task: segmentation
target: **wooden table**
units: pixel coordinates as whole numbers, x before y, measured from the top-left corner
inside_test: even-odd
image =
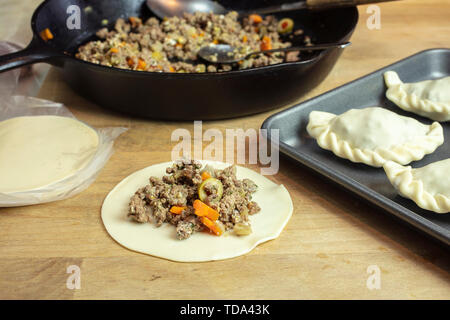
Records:
[[[117,244],[106,232],[100,217],[100,210],[104,197],[120,180],[138,169],[170,159],[172,131],[177,128],[193,129],[193,123],[160,122],[130,118],[102,109],[80,97],[63,83],[57,70],[52,68],[40,92],[39,97],[62,102],[80,119],[96,127],[123,126],[131,129],[117,140],[114,154],[95,182],[84,192],[68,200],[29,207],[0,209],[0,298],[55,299],[129,298],[138,299],[383,299],[450,299],[450,256],[447,249],[395,219],[389,214],[362,201],[295,163],[282,159],[280,173],[270,179],[286,186],[290,192],[295,206],[293,217],[279,238],[264,244],[245,256],[224,261],[205,263],[175,263],[130,251]],[[352,39],[353,45],[345,51],[332,73],[322,84],[301,100],[317,95],[424,49],[450,46],[450,3],[446,0],[407,0],[400,3],[381,3],[381,30],[368,30],[366,6],[360,7],[360,22]],[[19,23],[27,25],[33,9],[38,2],[7,0],[0,17],[2,38]],[[276,111],[238,119],[204,123],[203,129],[259,128],[264,119]],[[66,286],[66,267],[77,264],[81,271],[81,289],[70,290]],[[367,268],[375,264],[381,271],[381,290],[369,290],[366,285]],[[203,285],[198,286],[199,277]]]

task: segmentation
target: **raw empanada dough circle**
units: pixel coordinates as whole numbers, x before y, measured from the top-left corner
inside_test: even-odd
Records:
[[[81,122],[72,118],[56,116],[27,116],[13,118],[0,122],[0,193],[9,194],[34,190],[45,187],[69,177],[85,167],[93,158],[98,148],[99,138],[95,130]]]
[[[310,113],[310,118],[307,128],[308,133],[317,140],[318,145],[324,149],[330,150],[337,156],[357,162],[380,168],[386,161],[391,160],[403,164],[407,164],[413,161],[422,159],[427,154],[434,152],[444,141],[443,128],[437,121],[430,125],[425,125],[412,118],[401,116],[384,108],[376,107],[361,109],[352,109],[338,116],[329,112],[314,111]]]
[[[428,80],[415,83],[403,83],[396,72],[389,71],[384,74],[385,82],[388,88],[385,96],[403,110],[415,113],[433,120],[442,122],[450,120],[450,76],[436,80]]]
[[[393,162],[385,162],[384,169],[388,178],[399,194],[414,201],[421,208],[439,213],[446,213],[450,212],[450,159],[435,162],[421,168],[414,169],[410,166],[405,167]]]
[[[293,210],[293,204],[288,192],[284,186],[275,184],[265,177],[249,169],[237,165],[237,179],[247,178],[252,180],[258,185],[258,189],[253,198],[261,207],[261,212],[250,217],[253,232],[249,236],[241,237],[236,236],[229,232],[219,237],[203,232],[196,233],[186,240],[177,240],[174,226],[166,223],[158,228],[152,223],[140,224],[127,219],[128,205],[131,197],[137,189],[148,184],[148,179],[152,176],[162,177],[165,173],[165,169],[170,166],[172,162],[168,162],[151,166],[131,174],[116,186],[108,195],[103,204],[101,213],[103,222],[107,231],[113,239],[123,246],[131,250],[174,261],[183,262],[199,262],[228,259],[246,254],[261,243],[277,238],[291,217]],[[202,161],[202,165],[209,164],[218,169],[223,169],[230,165],[220,162]]]

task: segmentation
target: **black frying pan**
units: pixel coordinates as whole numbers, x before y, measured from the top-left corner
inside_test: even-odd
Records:
[[[204,120],[228,118],[252,114],[277,108],[291,103],[320,83],[331,70],[343,49],[331,49],[315,54],[305,61],[288,63],[252,69],[222,73],[189,74],[155,73],[124,70],[97,65],[76,59],[74,54],[80,45],[95,38],[96,31],[103,27],[102,20],[107,19],[111,25],[120,17],[140,16],[146,19],[152,15],[145,5],[145,0],[46,0],[35,12],[32,18],[33,40],[25,50],[0,57],[0,72],[38,62],[46,62],[62,68],[64,78],[71,87],[82,95],[104,107],[134,115],[160,119],[181,120]],[[280,17],[289,17],[311,37],[314,43],[348,41],[358,21],[358,10],[354,7],[315,12],[302,10],[276,15]],[[70,30],[67,26],[67,20],[70,15],[66,11],[71,4],[81,7],[81,29]],[[240,9],[246,9],[261,6],[261,0],[246,0],[239,3]],[[46,42],[40,38],[39,33],[46,28],[50,29],[54,36],[53,40]],[[221,1],[225,6],[233,7],[233,1]],[[91,12],[83,10],[88,6],[92,6]],[[271,4],[284,1],[264,1]]]

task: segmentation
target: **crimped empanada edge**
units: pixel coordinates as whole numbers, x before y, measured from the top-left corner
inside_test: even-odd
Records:
[[[405,111],[412,112],[435,121],[442,121],[440,122],[450,121],[450,104],[440,102],[436,102],[426,99],[420,99],[416,94],[408,94],[404,88],[404,83],[401,81],[396,72],[392,71],[387,71],[384,75],[385,82],[388,89],[386,92],[386,97],[392,102]],[[433,116],[433,114],[439,114],[439,117]]]
[[[333,132],[331,132],[330,121],[337,116],[331,113],[316,111],[311,111],[310,118],[307,127],[307,132],[315,139],[321,148],[332,151],[336,155],[356,163],[363,163],[370,166],[377,167],[382,167],[385,162],[390,160],[401,164],[405,164],[422,159],[427,154],[434,152],[444,142],[443,127],[437,122],[432,123],[429,127],[429,132],[424,136],[412,142],[402,145],[392,147],[388,149],[380,148],[373,150],[354,148],[346,141],[341,139]]]
[[[423,209],[435,212],[435,213],[444,214],[450,212],[450,198],[441,194],[434,195],[426,191],[424,188],[423,182],[414,178],[412,166],[403,166],[392,161],[387,161],[383,166],[384,169],[389,181],[399,193],[403,197],[410,199]]]

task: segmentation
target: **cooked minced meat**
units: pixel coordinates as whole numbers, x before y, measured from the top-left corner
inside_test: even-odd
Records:
[[[282,41],[277,30],[278,20],[272,16],[267,16],[259,22],[247,17],[239,22],[237,12],[231,12],[225,15],[217,15],[210,13],[198,13],[192,14],[186,13],[183,18],[175,17],[167,18],[161,21],[153,17],[144,22],[140,18],[132,17],[127,20],[118,19],[115,24],[114,30],[102,29],[97,32],[99,40],[90,42],[80,47],[75,57],[83,60],[102,65],[126,69],[155,72],[183,72],[196,73],[229,71],[234,67],[226,64],[221,65],[205,64],[197,56],[198,50],[206,45],[222,43],[231,45],[237,49],[236,56],[242,57],[249,53],[259,51],[263,49],[273,49],[289,47],[292,43]],[[282,53],[262,54],[254,56],[237,64],[237,68],[244,69],[281,63],[285,60],[290,61],[295,61],[299,59],[298,52],[286,54]]]
[[[252,201],[252,194],[257,191],[257,185],[249,179],[240,180],[236,179],[236,169],[234,165],[222,170],[217,170],[207,165],[203,170],[200,162],[183,160],[176,163],[166,169],[166,174],[162,178],[150,177],[149,184],[142,188],[138,189],[131,199],[129,204],[128,217],[140,223],[154,222],[158,227],[165,223],[169,223],[176,226],[176,235],[179,240],[189,238],[193,233],[207,229],[197,214],[193,206],[194,201],[200,199],[205,204],[219,213],[219,218],[214,222],[225,231],[233,229],[238,223],[240,228],[245,227],[250,231],[249,215],[258,213],[261,209],[256,202]],[[176,214],[169,210],[174,207],[182,208],[182,211]],[[207,177],[202,178],[202,173],[207,173]]]

